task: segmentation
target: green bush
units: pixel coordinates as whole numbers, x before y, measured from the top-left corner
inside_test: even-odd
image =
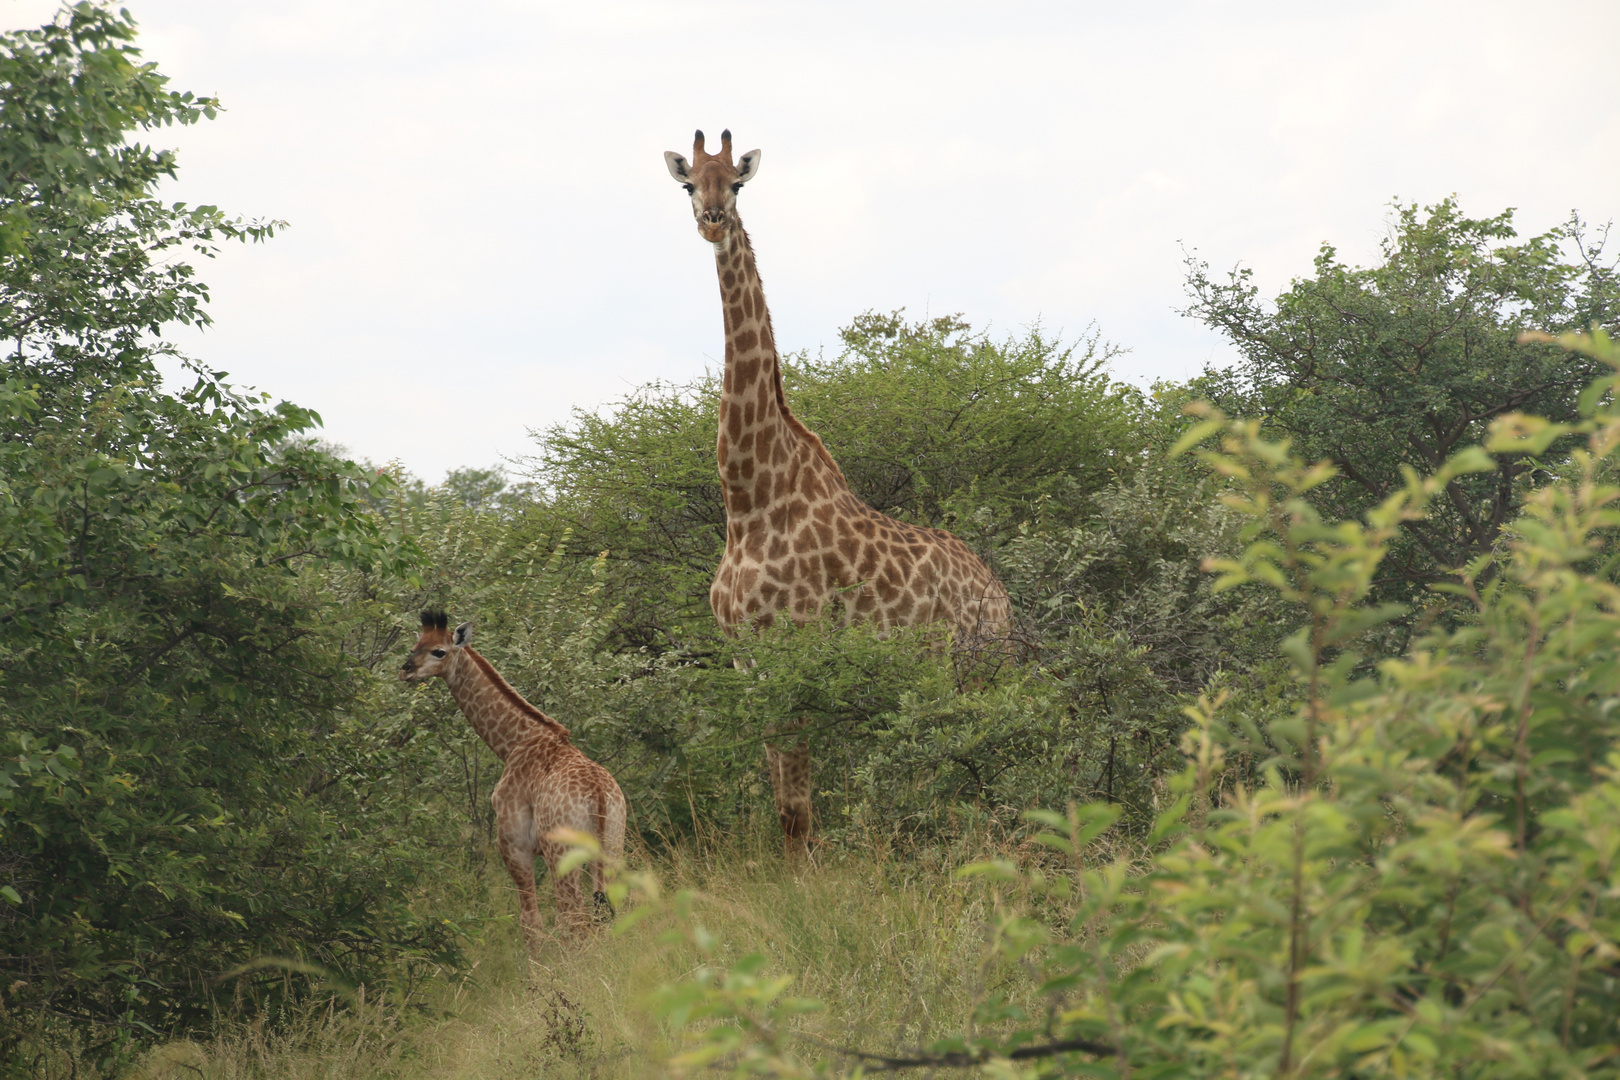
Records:
[[[1452,197],[1428,208],[1399,204],[1377,266],[1349,267],[1325,244],[1310,275],[1296,280],[1270,304],[1263,303],[1245,268],[1215,280],[1204,263],[1190,262],[1188,286],[1194,302],[1187,313],[1227,336],[1242,358],[1236,365],[1197,379],[1200,391],[1230,414],[1263,419],[1272,437],[1286,436],[1306,460],[1329,459],[1336,471],[1310,498],[1330,518],[1359,518],[1404,486],[1403,469],[1431,475],[1455,452],[1480,442],[1496,417],[1523,411],[1565,423],[1578,417],[1577,396],[1603,369],[1588,359],[1519,335],[1524,330],[1566,331],[1620,320],[1620,277],[1602,250],[1606,232],[1592,233],[1576,215],[1564,226],[1516,243],[1512,210],[1484,220],[1468,218]],[[1412,604],[1433,583],[1492,548],[1503,526],[1515,517],[1526,493],[1549,478],[1545,468],[1565,457],[1575,443],[1565,438],[1534,454],[1501,454],[1492,473],[1454,477],[1423,519],[1404,524],[1380,566],[1377,592],[1383,598]],[[1390,647],[1399,652],[1403,635],[1395,635]]]
[[[823,438],[858,496],[885,513],[913,522],[950,528],[986,554],[1007,540],[1026,519],[1069,524],[1086,516],[1091,495],[1133,472],[1145,446],[1139,394],[1103,375],[1102,366],[1115,352],[1093,335],[1067,348],[1035,331],[996,342],[954,317],[910,323],[897,314],[861,316],[841,332],[844,348],[836,358],[783,357],[785,389],[794,412]],[[545,493],[547,520],[571,530],[579,553],[609,552],[609,593],[622,602],[617,641],[628,646],[709,652],[716,638],[707,592],[724,545],[724,513],[714,456],[719,379],[712,373],[688,385],[649,384],[605,412],[577,411],[571,423],[549,428],[528,464],[533,482]]]
[[[796,415],[821,436],[857,494],[875,508],[900,519],[958,531],[984,551],[998,546],[1022,522],[1042,516],[1053,524],[1073,524],[1090,510],[1089,496],[1134,471],[1146,443],[1141,396],[1133,387],[1110,380],[1105,365],[1120,352],[1093,330],[1067,346],[1035,328],[995,341],[956,315],[911,322],[896,313],[859,315],[839,334],[844,349],[834,358],[791,356],[784,366],[784,389]],[[972,526],[973,518],[992,524],[988,530]]]
[[[1511,413],[1493,423],[1486,449],[1465,448],[1429,477],[1413,475],[1360,523],[1325,520],[1307,497],[1334,474],[1331,464],[1307,465],[1261,433],[1259,421],[1230,421],[1213,411],[1185,440],[1220,439],[1204,461],[1234,482],[1224,501],[1246,521],[1242,552],[1217,564],[1220,588],[1261,584],[1305,615],[1284,646],[1300,688],[1297,709],[1265,726],[1218,696],[1190,709],[1183,768],[1151,832],[1152,855],[1097,848],[1119,811],[1099,802],[1032,814],[1049,855],[978,862],[961,874],[984,879],[994,907],[974,1018],[960,1034],[903,1056],[911,1067],[981,1064],[1005,1076],[1610,1076],[1620,1072],[1620,709],[1620,601],[1607,557],[1620,524],[1620,487],[1600,480],[1620,445],[1615,373],[1595,383],[1574,426]],[[1476,559],[1449,589],[1473,612],[1464,626],[1434,628],[1370,672],[1355,656],[1357,643],[1401,611],[1375,598],[1380,565],[1401,527],[1422,517],[1456,477],[1484,472],[1571,435],[1578,478],[1530,492],[1497,557]],[[785,996],[787,985],[756,953],[666,988],[657,1005],[675,1023],[704,1018],[699,1044],[676,1064],[726,1064],[736,1075],[823,1076],[855,1065],[902,1064],[901,1055],[867,1055],[793,1038],[799,1019],[816,1005]],[[1620,371],[1620,348],[1599,332],[1564,342]],[[688,913],[689,940],[714,957],[713,945]]]
[[[319,422],[308,410],[235,393],[212,371],[189,363],[190,389],[165,390],[154,359],[174,351],[155,336],[169,323],[206,321],[205,292],[181,254],[271,231],[155,200],[150,185],[173,168],[172,157],[124,139],[133,130],[213,115],[213,102],[164,90],[164,78],[138,60],[128,18],[82,3],[41,30],[0,35],[0,143],[10,165],[0,186],[0,335],[16,346],[0,363],[0,988],[0,1057],[15,1065],[26,1041],[63,1034],[87,1064],[113,1062],[140,1033],[206,1026],[224,1002],[263,1003],[308,986],[312,964],[342,982],[377,982],[456,959],[458,928],[415,908],[428,862],[411,844],[383,849],[354,824],[358,808],[345,789],[322,784],[334,714],[359,693],[352,666],[322,638],[318,565],[339,563],[402,574],[412,554],[365,511],[375,480],[356,465],[290,442]]]

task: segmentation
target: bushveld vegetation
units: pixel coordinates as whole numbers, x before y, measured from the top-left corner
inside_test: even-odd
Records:
[[[1379,265],[1350,268],[1332,251],[1270,303],[1246,277],[1189,267],[1190,314],[1227,333],[1243,357],[1235,367],[1145,393],[1111,380],[1102,337],[986,336],[960,318],[855,317],[834,355],[786,357],[789,401],[838,457],[857,494],[896,518],[951,528],[983,553],[1010,587],[1017,653],[990,667],[931,649],[915,635],[811,627],[724,639],[706,608],[724,526],[713,464],[715,377],[651,387],[541,434],[529,459],[431,485],[320,443],[310,411],[235,390],[195,359],[179,390],[158,378],[165,326],[209,318],[191,261],[225,242],[270,240],[277,226],[159,200],[173,158],[131,137],[213,116],[217,103],[174,91],[134,50],[128,18],[84,3],[0,49],[0,624],[0,1052],[18,1075],[401,1076],[663,1075],[704,1069],[786,1077],[977,1066],[999,1075],[1608,1075],[1620,1073],[1620,509],[1616,278],[1597,231],[1577,219],[1521,243],[1508,214],[1471,220],[1456,202],[1397,207]],[[523,968],[503,871],[491,861],[489,793],[500,767],[438,687],[406,688],[392,678],[420,608],[476,619],[484,654],[618,778],[632,804],[632,857],[612,870],[621,917],[610,935]],[[782,862],[759,744],[768,723],[803,718],[816,745],[818,845],[810,861]]]

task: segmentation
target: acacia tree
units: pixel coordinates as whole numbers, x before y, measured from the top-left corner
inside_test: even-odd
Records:
[[[1117,352],[1093,333],[1068,346],[1036,330],[995,340],[955,316],[911,322],[898,313],[858,315],[841,333],[843,347],[835,357],[785,356],[784,386],[793,411],[823,439],[859,497],[890,515],[921,524],[948,527],[986,553],[1010,540],[1026,520],[1068,525],[1086,516],[1097,492],[1133,473],[1145,444],[1140,394],[1107,378],[1105,364]],[[706,593],[724,544],[724,511],[714,460],[717,379],[712,374],[687,385],[648,384],[607,414],[577,411],[572,421],[539,433],[540,450],[529,462],[530,476],[549,494],[544,528],[559,523],[573,530],[573,550],[590,555],[608,549],[626,641],[647,646],[713,631]]]
[[[1511,209],[1491,218],[1468,218],[1452,198],[1426,208],[1399,205],[1378,266],[1348,267],[1330,245],[1321,247],[1312,276],[1297,280],[1270,304],[1263,303],[1247,268],[1216,279],[1203,262],[1189,262],[1188,288],[1194,301],[1186,313],[1227,335],[1243,359],[1228,370],[1205,372],[1198,388],[1229,413],[1263,419],[1270,432],[1290,436],[1294,451],[1308,460],[1329,459],[1338,473],[1312,495],[1325,515],[1357,519],[1403,486],[1405,468],[1431,475],[1459,449],[1480,442],[1493,419],[1513,411],[1530,412],[1560,423],[1576,419],[1578,394],[1599,374],[1594,361],[1544,343],[1519,341],[1524,329],[1565,331],[1620,320],[1620,291],[1612,265],[1602,262],[1602,234],[1592,235],[1579,220],[1516,244]],[[1539,467],[1568,454],[1568,438],[1540,453],[1503,456],[1495,473],[1454,476],[1425,519],[1406,523],[1382,564],[1377,593],[1402,600],[1491,549],[1503,525],[1514,517]]]
[[[855,492],[886,513],[923,524],[962,530],[964,516],[986,509],[997,524],[995,532],[979,539],[986,548],[1004,542],[1021,522],[1038,517],[1064,525],[1080,519],[1092,508],[1088,498],[1134,468],[1145,440],[1141,430],[1142,401],[1134,388],[1110,379],[1106,364],[1121,352],[1092,329],[1068,345],[1036,328],[997,341],[956,315],[909,322],[900,311],[859,315],[839,333],[843,348],[835,359],[796,357],[783,369],[788,395],[800,417],[828,443]]]
[[[0,884],[0,1056],[64,1033],[89,1061],[112,1059],[139,1033],[205,1024],[231,970],[272,955],[366,979],[409,950],[445,955],[451,934],[409,911],[414,866],[407,851],[377,853],[343,838],[343,788],[317,785],[335,712],[352,696],[349,665],[321,644],[311,563],[326,560],[399,568],[409,551],[388,540],[364,509],[372,479],[363,469],[296,441],[319,417],[303,408],[233,391],[218,374],[189,361],[188,389],[166,390],[154,361],[175,351],[158,336],[168,324],[206,322],[206,292],[188,261],[228,239],[265,239],[273,226],[230,220],[213,208],[161,203],[154,186],[174,169],[174,157],[127,138],[140,130],[212,117],[216,103],[174,91],[134,47],[129,16],[81,3],[38,30],[0,35],[0,333],[10,350],[0,362]]]

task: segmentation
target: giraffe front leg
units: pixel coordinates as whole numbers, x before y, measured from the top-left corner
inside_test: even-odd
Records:
[[[795,850],[807,849],[811,832],[811,807],[810,758],[807,738],[801,738],[796,746],[778,747],[767,742],[765,746],[766,760],[779,820],[784,834],[785,853],[790,857]],[[801,724],[780,733],[789,734],[801,728]]]
[[[543,939],[543,924],[537,901],[534,872],[536,849],[533,833],[532,810],[526,805],[518,805],[503,797],[499,788],[495,794],[498,847],[499,853],[519,894],[520,920],[526,947],[531,959],[537,959]]]

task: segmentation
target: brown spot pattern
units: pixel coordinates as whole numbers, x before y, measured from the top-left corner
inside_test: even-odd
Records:
[[[573,937],[586,933],[591,927],[591,905],[583,887],[583,868],[559,878],[555,869],[569,847],[549,838],[560,828],[596,836],[607,856],[622,857],[627,813],[626,799],[610,772],[572,745],[566,728],[526,701],[483,657],[468,646],[456,647],[447,631],[425,629],[412,655],[412,664],[436,647],[448,654],[426,675],[443,679],[468,723],[505,765],[492,794],[498,850],[518,892],[521,924],[530,953],[537,958],[545,934],[537,901],[534,868],[536,857],[544,859],[554,882],[559,925]],[[593,894],[603,892],[600,865],[594,871]]]
[[[747,622],[766,626],[778,611],[787,611],[797,624],[817,619],[835,600],[850,617],[877,620],[884,627],[946,620],[960,641],[1003,635],[1011,616],[1006,591],[987,566],[955,536],[940,530],[915,527],[886,517],[857,499],[819,438],[794,417],[784,398],[770,318],[749,237],[731,208],[728,233],[715,247],[726,335],[717,460],[727,511],[726,548],[709,594],[717,622],[728,632]],[[809,749],[802,737],[792,746],[767,745],[766,754],[781,824],[790,841],[807,838],[810,826]],[[728,156],[702,156],[693,167],[721,191],[736,174]]]

